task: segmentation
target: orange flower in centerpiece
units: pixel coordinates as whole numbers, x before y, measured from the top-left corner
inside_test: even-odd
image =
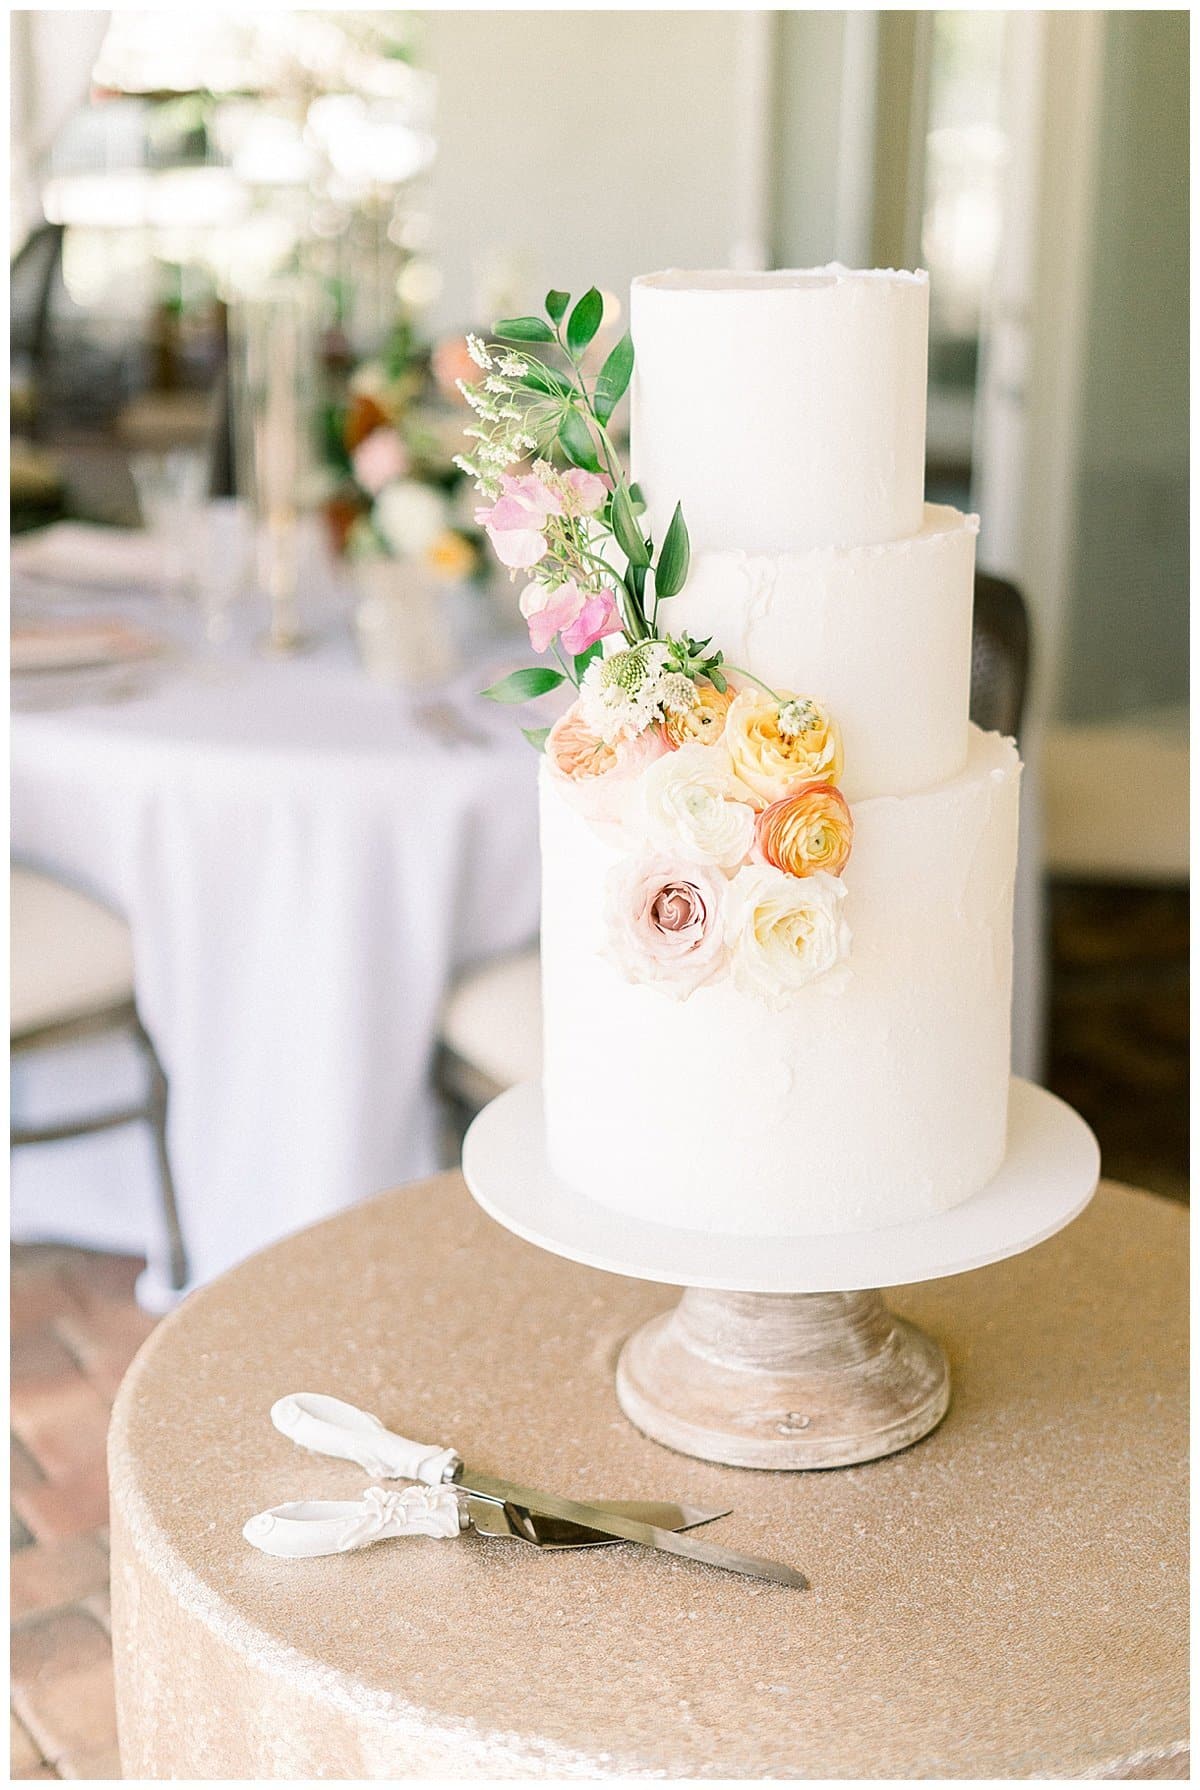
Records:
[[[685,709],[668,709],[662,723],[662,732],[669,746],[676,750],[692,740],[711,746],[720,739],[725,727],[726,716],[736,693],[728,688],[722,693],[706,680],[693,683],[697,702],[692,707]]]
[[[850,808],[840,791],[827,782],[809,782],[769,806],[758,816],[754,840],[764,861],[794,877],[805,877],[821,871],[839,877],[849,859],[853,836],[853,821]]]

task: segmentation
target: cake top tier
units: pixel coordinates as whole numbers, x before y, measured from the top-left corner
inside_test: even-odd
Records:
[[[635,279],[631,295],[631,327],[636,355],[632,391],[632,469],[646,496],[654,537],[660,540],[674,504],[681,500],[694,549],[733,548],[762,552],[874,544],[914,535],[922,525],[929,280],[924,272],[851,271],[835,263],[821,268],[758,273],[671,270]]]

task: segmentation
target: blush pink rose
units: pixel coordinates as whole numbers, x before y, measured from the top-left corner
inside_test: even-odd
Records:
[[[561,482],[566,491],[568,506],[572,514],[592,514],[602,507],[610,488],[610,483],[606,478],[579,468],[570,468],[561,474]]]
[[[480,507],[475,512],[476,523],[485,529],[500,562],[510,569],[529,569],[546,555],[548,544],[544,530],[550,517],[563,515],[563,501],[551,488],[533,474],[518,476],[506,474],[501,479],[501,495],[493,505]]]
[[[619,629],[620,623],[614,592],[607,587],[597,594],[581,591],[573,579],[551,589],[534,581],[526,586],[519,601],[519,608],[529,627],[531,643],[537,652],[544,652],[557,634],[561,634],[564,650],[573,655],[584,652],[597,641]]]
[[[408,452],[396,431],[390,428],[376,428],[353,450],[352,461],[354,475],[359,485],[374,497],[388,484],[406,477],[410,464]]]
[[[666,854],[622,860],[609,874],[606,886],[607,956],[630,982],[653,985],[675,999],[684,999],[717,975],[726,964],[725,921],[726,879],[712,867],[683,863]]]

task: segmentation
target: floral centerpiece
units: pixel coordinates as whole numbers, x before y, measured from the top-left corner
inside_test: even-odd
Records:
[[[816,697],[771,689],[746,668],[729,665],[713,642],[669,629],[669,603],[687,581],[690,553],[688,530],[678,503],[660,545],[645,531],[643,493],[629,481],[609,428],[633,373],[634,347],[626,333],[591,377],[584,359],[603,317],[602,295],[593,287],[572,306],[569,293],[553,290],[545,299],[545,317],[521,316],[496,323],[492,340],[466,338],[476,377],[459,385],[476,417],[457,465],[473,478],[482,501],[474,515],[510,575],[528,574],[520,600],[533,648],[556,662],[516,670],[484,693],[498,702],[519,704],[567,686],[574,698],[553,726],[523,730],[547,759],[547,773],[566,799],[620,848],[606,891],[609,960],[627,977],[683,999],[728,977],[739,990],[777,1006],[842,961],[850,950],[842,876],[851,853],[854,817],[839,787],[844,755],[838,725]]]
[[[483,537],[473,518],[465,476],[453,458],[459,419],[438,409],[438,371],[445,357],[419,340],[409,319],[401,317],[380,356],[363,361],[351,370],[344,397],[330,406],[326,420],[327,460],[334,485],[326,510],[336,546],[353,560],[385,558],[404,562],[451,584],[484,574]]]

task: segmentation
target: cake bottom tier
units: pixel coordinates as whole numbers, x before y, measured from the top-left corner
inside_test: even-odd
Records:
[[[579,1192],[610,1208],[666,1224],[728,1234],[797,1236],[879,1228],[948,1209],[984,1187],[1004,1160],[1009,1076],[1013,893],[1020,765],[1013,743],[972,728],[967,767],[955,780],[921,793],[858,802],[844,911],[852,935],[848,959],[775,1010],[723,978],[680,1001],[654,987],[631,984],[605,957],[605,876],[623,853],[571,807],[542,774],[544,1090],[548,1156],[554,1171]]]

